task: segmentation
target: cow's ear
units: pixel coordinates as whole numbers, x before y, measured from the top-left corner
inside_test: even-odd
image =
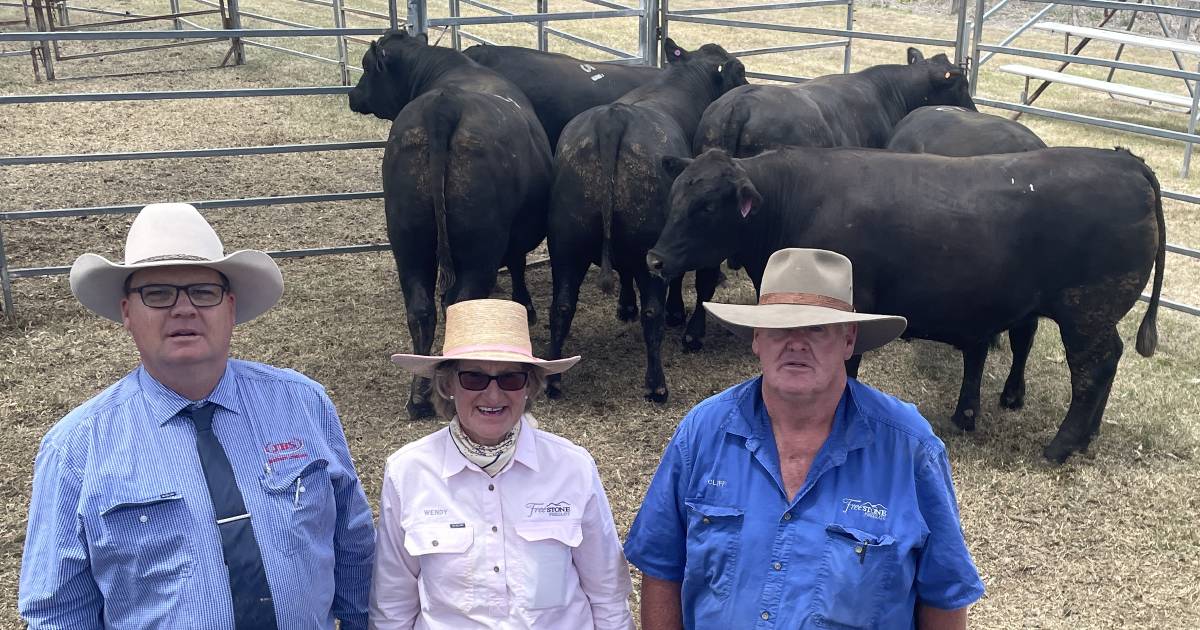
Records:
[[[687,52],[676,44],[673,39],[669,38],[664,39],[663,49],[666,60],[669,63],[673,63],[684,60],[687,56]]]
[[[428,45],[428,37],[427,33],[419,33],[415,38],[420,45]]]
[[[907,50],[907,61],[908,65],[913,65],[918,63],[924,61],[924,57],[920,50],[914,47],[909,47]]]
[[[693,160],[689,158],[685,158],[673,156],[664,156],[661,161],[662,167],[672,180],[676,178],[690,165]]]
[[[939,53],[931,58],[929,62],[933,63],[948,65],[951,65],[949,59],[945,53]]]
[[[739,184],[738,191],[739,212],[743,218],[747,218],[756,212],[758,208],[762,203],[762,198],[760,194],[751,182],[747,179]]]

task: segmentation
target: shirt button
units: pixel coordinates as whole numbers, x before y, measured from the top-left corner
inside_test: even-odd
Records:
[[[500,568],[499,566],[494,566],[493,569],[495,573],[499,573],[501,569]]]
[[[435,547],[439,545],[439,543],[437,540],[433,540],[431,544]]]
[[[490,491],[494,491],[494,484],[489,484],[488,486],[488,490]]]
[[[769,612],[765,611],[760,614],[761,619],[765,620],[769,620],[770,616]]]
[[[783,565],[779,562],[775,562],[772,567],[776,570],[781,570]]]
[[[493,525],[490,530],[494,533],[498,531],[498,527]]]
[[[783,520],[787,521],[791,521],[792,516],[790,512],[783,514]]]
[[[710,524],[711,522],[709,518],[707,517],[703,517],[702,519],[702,523],[706,524]]]
[[[139,516],[139,520],[141,523],[145,523],[149,520],[148,516],[144,515]]]

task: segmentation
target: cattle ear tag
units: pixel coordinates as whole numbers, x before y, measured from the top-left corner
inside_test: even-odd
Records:
[[[682,52],[680,49],[676,49],[674,52],[674,54],[677,58],[678,57],[682,56]]]
[[[751,211],[752,207],[751,199],[747,198],[741,201],[740,210],[741,215],[743,218],[747,218]]]
[[[723,71],[723,65],[718,65],[717,68],[717,72],[720,73]]]
[[[947,71],[944,76],[945,79],[949,79],[951,77],[951,73],[948,71]]]

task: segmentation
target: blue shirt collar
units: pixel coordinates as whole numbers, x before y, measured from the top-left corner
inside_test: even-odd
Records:
[[[165,386],[150,375],[143,365],[139,365],[136,371],[138,385],[147,404],[151,418],[163,426],[183,408],[197,401],[192,401]],[[214,403],[227,410],[236,413],[241,412],[234,366],[232,362],[227,362],[226,368],[217,385],[205,400]]]
[[[860,412],[855,401],[854,390],[860,386],[855,379],[848,379],[847,385],[835,412],[834,423],[818,458],[833,457],[832,465],[843,463],[848,452],[865,447],[873,442],[875,432]],[[754,450],[765,440],[774,439],[761,391],[762,379],[761,375],[744,384],[734,395],[739,398],[725,424],[725,432],[745,438],[749,449]]]

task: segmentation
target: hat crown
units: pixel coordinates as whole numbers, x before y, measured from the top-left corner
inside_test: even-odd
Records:
[[[128,265],[143,262],[170,260],[192,261],[203,260],[215,261],[224,257],[224,249],[220,238],[194,206],[181,203],[148,204],[137,216],[130,228],[126,241],[124,263]]]
[[[445,340],[443,347],[443,356],[450,356],[474,350],[494,349],[518,353],[532,357],[532,347],[528,327],[527,313],[524,306],[514,301],[497,299],[475,299],[456,303],[446,308]]]
[[[763,272],[760,295],[776,293],[799,293],[819,295],[836,299],[851,305],[853,304],[853,277],[851,261],[847,257],[832,251],[817,249],[789,248],[779,250],[771,255]]]

